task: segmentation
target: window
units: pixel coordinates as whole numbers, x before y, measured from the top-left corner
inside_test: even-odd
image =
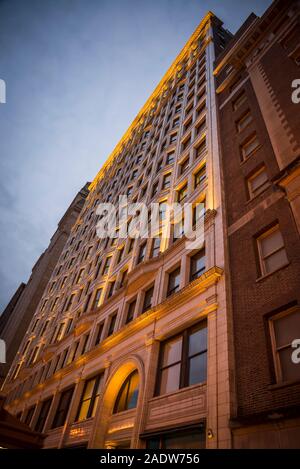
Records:
[[[171,182],[171,173],[169,173],[165,175],[163,179],[163,184],[162,189],[164,190],[170,188]]]
[[[29,408],[26,415],[24,422],[26,425],[30,426],[31,421],[35,410],[35,406],[33,406]]]
[[[177,431],[170,433],[168,433],[147,439],[146,445],[147,449],[204,449],[206,444],[206,438],[205,436],[204,425],[202,430],[197,428],[190,430],[186,430],[183,432]]]
[[[102,290],[103,290],[102,288],[98,288],[96,292],[93,304],[92,309],[98,308],[100,306],[100,302],[102,294]]]
[[[154,288],[154,286],[153,286],[146,290],[144,297],[143,307],[142,311],[143,313],[150,309],[152,307],[152,303]]]
[[[273,355],[277,382],[294,381],[300,379],[300,369],[299,365],[292,362],[292,354],[295,349],[292,346],[292,342],[298,337],[297,333],[300,329],[300,311],[298,307],[294,307],[287,311],[281,312],[270,319],[269,323]]]
[[[107,275],[108,274],[111,260],[111,257],[108,257],[105,262],[104,268],[103,271],[103,275]]]
[[[241,155],[242,161],[246,160],[249,156],[250,157],[253,152],[258,148],[259,144],[259,142],[256,134],[253,134],[250,138],[249,137],[243,145],[242,143],[241,150]]]
[[[139,387],[139,376],[136,370],[129,375],[123,384],[118,394],[117,398],[115,402],[114,409],[113,413],[117,413],[136,408],[138,399]]]
[[[125,286],[127,279],[128,271],[127,269],[123,271],[121,275],[119,287],[121,288]]]
[[[271,229],[257,238],[258,251],[259,255],[261,275],[265,275],[274,271],[287,264],[288,260],[285,249],[283,239],[278,224]]]
[[[99,375],[86,381],[84,387],[75,421],[82,421],[94,417],[99,399],[101,384],[103,375]]]
[[[157,194],[158,190],[158,182],[156,182],[153,186],[152,193],[152,197],[153,197]]]
[[[247,179],[248,192],[251,199],[255,197],[261,193],[270,185],[268,177],[265,166],[264,166]]]
[[[137,263],[139,264],[144,261],[146,253],[146,248],[147,244],[145,243],[143,243],[140,247],[138,256],[138,260]]]
[[[167,296],[169,296],[178,291],[180,287],[180,267],[177,268],[169,274],[168,283]]]
[[[249,109],[236,123],[238,133],[239,132],[243,131],[252,121],[253,119]]]
[[[117,318],[117,313],[114,313],[110,318],[108,330],[107,337],[111,336],[114,332],[115,327]]]
[[[167,165],[175,163],[174,162],[175,154],[173,151],[172,153],[168,153],[167,156],[166,165],[167,163]]]
[[[198,278],[202,275],[205,270],[205,249],[202,249],[197,253],[193,256],[191,258],[190,278],[190,282]]]
[[[113,294],[115,286],[115,281],[111,281],[110,283],[109,281],[108,293],[107,298],[110,298]]]
[[[200,158],[204,153],[206,149],[206,139],[205,137],[195,149],[195,158]]]
[[[185,331],[179,335],[162,343],[160,358],[160,364],[157,383],[157,394],[161,395],[172,392],[185,387],[205,382],[207,374],[207,326],[205,321],[199,325]]]
[[[184,160],[180,165],[180,175],[182,175],[189,167],[189,160],[188,158]]]
[[[75,387],[71,387],[63,392],[62,393],[60,397],[59,402],[54,418],[52,426],[52,429],[59,427],[63,425],[64,425],[70,406],[73,394],[74,388]]]
[[[206,177],[206,166],[205,164],[196,172],[194,177],[195,189],[198,187],[205,181]]]
[[[49,398],[42,403],[39,415],[36,423],[34,429],[34,431],[38,432],[42,432],[44,428],[45,423],[49,412],[52,401],[52,398]]]
[[[158,256],[160,252],[160,249],[161,241],[160,237],[156,237],[158,238],[153,238],[151,252],[151,258],[154,258]]]
[[[83,343],[81,353],[81,355],[84,355],[87,350],[87,347],[90,335],[88,334],[86,334],[83,339]]]
[[[161,224],[165,219],[166,218],[167,204],[166,202],[162,202],[160,203],[159,204],[159,220]]]
[[[172,134],[170,137],[170,144],[172,144],[172,143],[176,142],[177,138],[177,134]]]
[[[185,200],[187,196],[187,184],[185,184],[182,188],[177,191],[177,199],[178,203],[183,203]]]
[[[101,342],[102,335],[104,327],[104,322],[103,322],[99,324],[97,328],[97,332],[94,345],[96,346],[97,345]]]
[[[135,299],[129,303],[128,306],[126,318],[125,324],[127,324],[133,320],[135,311],[136,303],[136,299]]]
[[[66,311],[69,311],[72,305],[73,301],[75,297],[75,294],[72,294],[69,299],[66,307]]]
[[[243,103],[247,101],[247,98],[245,92],[243,91],[233,102],[233,110],[236,111]]]

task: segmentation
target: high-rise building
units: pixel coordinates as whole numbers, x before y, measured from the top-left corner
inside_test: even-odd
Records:
[[[296,228],[297,190],[285,195],[279,187],[289,191],[298,174],[296,155],[287,158],[289,163],[276,166],[276,137],[278,121],[269,126],[270,105],[265,94],[274,99],[265,78],[266,68],[260,72],[267,89],[255,88],[251,74],[260,79],[249,59],[265,56],[269,64],[272,45],[283,39],[281,31],[288,31],[293,39],[293,22],[299,9],[292,11],[294,3],[277,0],[261,19],[252,14],[233,38],[217,17],[209,12],[201,22],[91,184],[85,205],[73,228],[6,380],[7,409],[36,431],[46,433],[44,444],[47,448],[79,447],[98,448],[215,448],[252,447],[256,444],[275,446],[275,439],[293,447],[299,440],[296,419],[279,418],[283,401],[290,414],[299,400],[296,384],[271,381],[273,353],[277,363],[286,358],[275,338],[280,331],[271,314],[291,312],[291,329],[296,328],[299,318],[295,285],[299,274],[299,241]],[[115,237],[100,238],[98,227],[105,220],[99,211],[104,203],[122,207],[119,197],[126,195],[133,208],[113,226]],[[159,220],[154,237],[118,236],[127,223],[137,232],[140,225],[134,211],[142,213],[147,206],[146,227],[150,227],[155,216],[149,210],[155,202]],[[174,203],[191,209],[193,226],[200,227],[196,244],[191,243],[183,222],[178,222],[176,211],[169,219],[168,208]],[[295,61],[296,46],[292,43],[284,51],[284,57]],[[287,138],[279,143],[291,141],[290,151],[295,153],[294,136],[286,126]],[[251,178],[264,172],[266,165],[269,185],[263,177],[254,183]],[[260,428],[267,428],[269,436],[262,440]],[[290,102],[282,105],[292,114]],[[267,271],[275,263],[277,272]],[[290,8],[283,14],[284,3]],[[257,276],[256,268],[265,269]],[[269,233],[272,250],[268,250]],[[280,87],[278,76],[273,79]],[[291,120],[291,130],[297,120]]]
[[[231,335],[226,306],[224,268],[223,209],[221,201],[220,168],[213,68],[215,58],[231,37],[213,13],[208,13],[160,82],[92,183],[84,208],[75,224],[32,320],[4,387],[8,395],[8,409],[18,415],[35,430],[46,432],[45,447],[87,446],[92,447],[230,447],[228,420],[230,412],[229,365],[230,348],[227,337]],[[97,205],[104,202],[117,203],[119,195],[127,194],[130,203],[159,203],[161,230],[167,222],[164,210],[167,203],[205,203],[205,242],[196,250],[186,250],[184,238],[171,238],[125,239],[99,239],[96,233]]]
[[[41,298],[48,283],[66,242],[67,242],[71,229],[75,222],[84,204],[85,199],[88,193],[88,183],[86,186],[79,191],[58,224],[58,228],[52,237],[49,245],[40,257],[34,266],[30,277],[27,284],[22,283],[3,312],[0,317],[0,339],[5,342],[6,350],[6,363],[0,363],[0,385],[2,384],[7,373],[14,359],[35,312]]]
[[[293,97],[295,79],[300,77],[300,54],[299,1],[275,1],[260,19],[252,15],[237,33],[223,53],[218,58],[214,72],[217,80],[217,97],[222,155],[229,255],[226,264],[227,280],[231,282],[231,294],[228,298],[232,305],[235,354],[236,408],[232,418],[233,447],[262,448],[300,447],[300,363],[292,360],[293,341],[298,339],[300,345],[300,241],[300,105]]]

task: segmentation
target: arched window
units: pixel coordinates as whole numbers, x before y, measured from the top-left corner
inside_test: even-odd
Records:
[[[114,409],[113,413],[118,413],[127,410],[135,408],[137,404],[139,388],[139,376],[137,371],[135,370],[127,377],[119,391],[117,398],[115,402]]]

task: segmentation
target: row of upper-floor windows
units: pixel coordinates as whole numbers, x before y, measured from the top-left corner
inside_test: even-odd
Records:
[[[120,311],[118,310],[111,314],[97,326],[97,331],[94,335],[93,344],[89,340],[89,335],[67,348],[55,361],[56,365],[52,369],[52,374],[59,369],[69,364],[81,355],[87,351],[87,347],[95,346],[125,325],[130,323],[137,316],[144,313],[154,306],[153,297],[155,285],[151,284],[147,289],[140,293],[139,297],[131,298]],[[205,250],[203,249],[190,257],[190,274],[189,281],[192,281],[200,277],[205,272]],[[181,270],[177,264],[176,268],[166,273],[166,291],[164,295],[166,298],[179,291]],[[74,324],[73,318],[69,318],[54,327],[50,337],[50,343],[58,341],[62,339],[69,334]],[[37,360],[44,347],[40,345],[30,347],[31,343],[31,338],[25,345],[22,352],[23,356],[27,355],[26,366],[33,365]],[[101,287],[89,295],[85,304],[84,311],[90,310],[94,310],[100,306],[103,302],[104,289]],[[115,287],[115,281],[111,281],[107,286],[105,300],[109,299]],[[45,334],[50,324],[50,319],[42,324],[41,333]],[[18,376],[20,369],[17,365],[14,379]],[[154,239],[153,254],[155,256],[157,247],[155,243]],[[84,339],[84,346],[81,344]],[[140,257],[139,262],[143,261]]]

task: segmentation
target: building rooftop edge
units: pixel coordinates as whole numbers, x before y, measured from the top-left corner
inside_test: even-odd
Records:
[[[110,165],[121,148],[123,144],[128,138],[134,129],[145,112],[150,108],[151,104],[163,87],[164,85],[175,71],[176,67],[180,62],[205,25],[211,18],[216,18],[216,16],[212,11],[208,11],[194,31],[185,45],[175,59],[150,96],[142,107],[138,113],[109,156],[106,160],[97,174],[89,186],[89,190],[92,191],[93,190],[103,174],[106,168]]]

